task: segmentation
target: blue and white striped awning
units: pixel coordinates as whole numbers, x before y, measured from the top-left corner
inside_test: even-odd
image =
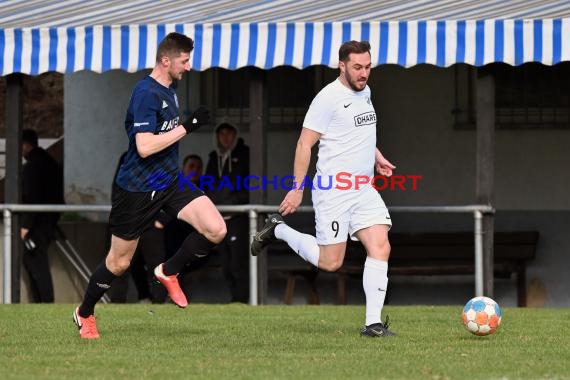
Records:
[[[515,66],[532,61],[550,65],[570,60],[570,1],[536,0],[487,0],[393,1],[285,0],[183,1],[179,0],[159,1],[138,0],[130,1],[28,0],[0,1],[0,76],[18,72],[35,75],[50,71],[69,73],[84,70],[99,72],[115,69],[133,72],[154,66],[157,43],[169,32],[177,31],[195,38],[196,46],[193,56],[193,69],[201,71],[215,66],[234,70],[248,65],[266,69],[284,65],[302,68],[313,65],[337,66],[338,47],[344,41],[352,39],[371,41],[373,65],[394,64],[408,67],[420,64],[429,64],[445,67],[458,63],[480,66],[493,62],[504,62]]]

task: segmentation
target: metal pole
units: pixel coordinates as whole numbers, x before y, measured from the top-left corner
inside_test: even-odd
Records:
[[[11,250],[12,232],[12,217],[10,209],[4,209],[3,215],[4,223],[4,252],[3,261],[4,269],[3,278],[4,282],[3,287],[3,304],[11,304],[12,289],[11,284],[12,280],[11,271],[12,264],[11,257],[12,248]]]
[[[250,291],[249,304],[254,306],[258,305],[258,275],[257,270],[258,266],[257,257],[249,254],[250,278],[249,276],[250,286]],[[251,253],[251,248],[252,240],[256,233],[257,229],[257,212],[250,208],[249,213],[249,225],[250,229],[249,248]]]
[[[475,251],[475,296],[484,296],[483,285],[483,241],[482,224],[482,220],[483,216],[481,211],[475,211],[474,213],[475,227],[474,225]]]

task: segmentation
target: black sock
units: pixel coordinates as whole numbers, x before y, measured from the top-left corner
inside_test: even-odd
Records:
[[[184,241],[176,253],[167,261],[163,264],[163,273],[168,276],[178,274],[185,265],[202,258],[208,255],[211,249],[217,245],[211,242],[202,235],[195,231],[192,231]]]
[[[95,305],[110,287],[113,280],[114,280],[118,277],[108,270],[104,262],[98,266],[91,277],[82,303],[79,308],[79,315],[84,318],[86,318],[94,314]]]

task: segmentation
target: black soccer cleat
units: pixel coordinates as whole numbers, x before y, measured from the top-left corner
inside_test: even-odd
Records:
[[[384,323],[376,323],[363,327],[360,332],[360,335],[364,337],[385,337],[396,336],[398,335],[388,329],[389,325],[389,320],[388,315]]]
[[[283,217],[280,214],[277,213],[268,215],[266,223],[263,227],[254,237],[251,246],[251,255],[256,256],[261,253],[262,250],[273,241],[275,240],[274,230],[277,225],[284,223]]]

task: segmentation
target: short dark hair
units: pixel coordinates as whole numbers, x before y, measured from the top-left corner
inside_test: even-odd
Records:
[[[370,43],[367,41],[355,41],[354,40],[350,41],[344,42],[341,46],[339,50],[339,60],[346,63],[349,59],[349,55],[353,53],[358,54],[366,53],[366,52],[370,53]]]
[[[185,35],[178,33],[174,32],[168,34],[160,43],[157,50],[156,63],[160,61],[162,57],[167,56],[179,56],[182,52],[189,53],[193,50],[194,46],[194,41],[189,37]]]
[[[187,162],[191,160],[192,159],[194,159],[200,162],[200,163],[203,167],[203,161],[201,157],[199,155],[195,154],[188,154],[183,160],[183,166],[187,164]]]
[[[38,136],[35,130],[31,129],[26,129],[22,130],[22,140],[23,144],[24,142],[28,143],[33,147],[37,147],[38,145]]]
[[[237,127],[232,124],[228,122],[224,122],[220,124],[215,128],[215,132],[218,133],[222,130],[226,129],[228,130],[232,130],[235,132],[237,132]]]

